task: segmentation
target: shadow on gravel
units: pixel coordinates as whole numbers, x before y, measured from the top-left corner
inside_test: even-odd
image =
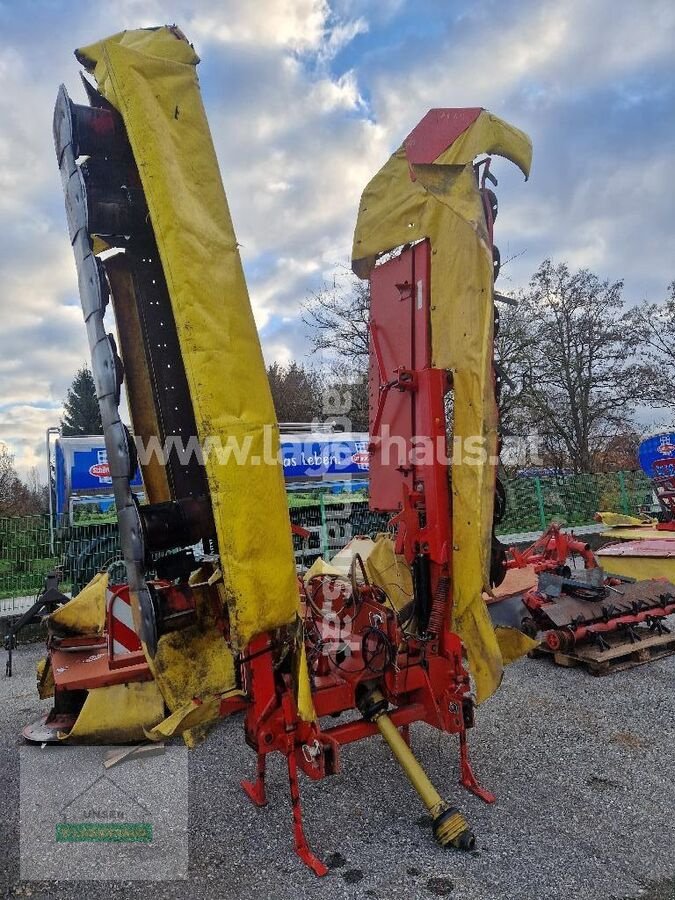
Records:
[[[654,881],[648,883],[645,893],[639,894],[639,900],[675,900],[675,877],[662,880]],[[634,900],[634,898],[629,899]]]

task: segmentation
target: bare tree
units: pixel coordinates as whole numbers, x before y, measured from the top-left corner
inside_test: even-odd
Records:
[[[25,480],[25,484],[30,500],[31,510],[37,513],[47,513],[49,506],[49,497],[47,484],[43,483],[40,473],[37,467],[33,466],[29,471]]]
[[[495,319],[495,360],[499,383],[499,403],[501,431],[506,436],[526,436],[531,430],[531,423],[524,400],[524,387],[528,355],[530,351],[532,340],[529,318],[522,305],[506,305],[499,303],[496,308]]]
[[[645,396],[643,400],[656,406],[674,408],[675,404],[675,280],[669,284],[666,300],[662,303],[652,303],[644,302],[631,310],[626,317],[632,332],[632,338],[647,372]]]
[[[368,342],[368,329],[370,298],[369,282],[359,279],[341,266],[335,271],[332,283],[325,284],[321,290],[312,294],[303,305],[303,321],[310,329],[313,352],[324,352],[330,358],[354,364],[355,369],[362,372],[367,366],[369,349]]]
[[[310,329],[312,352],[322,354],[324,378],[321,410],[324,417],[336,417],[344,426],[348,423],[352,431],[368,431],[368,383],[370,283],[359,279],[343,266],[334,272],[332,283],[325,284],[321,290],[312,294],[303,305],[303,321]]]
[[[602,281],[587,269],[572,273],[566,265],[544,261],[534,275],[528,289],[519,295],[517,306],[499,305],[496,335],[496,354],[500,386],[500,415],[504,435],[525,436],[538,432],[547,462],[588,472],[609,465],[625,435],[634,435],[632,420],[636,403],[645,402],[651,377],[648,365],[634,359],[634,328],[623,307],[621,282]],[[358,417],[367,422],[366,391],[368,344],[369,285],[339,270],[333,281],[306,301],[303,319],[312,331],[313,350],[325,353],[330,365],[360,377],[363,395]],[[675,292],[661,318],[669,317],[670,329],[662,328],[662,343],[652,351],[669,358],[669,383],[663,375],[660,396],[672,396],[675,379]],[[670,334],[671,343],[666,343],[663,332]]]
[[[634,360],[634,337],[624,310],[622,298],[623,282],[602,281],[587,269],[572,273],[565,264],[556,265],[546,259],[532,277],[529,287],[519,299],[520,314],[527,319],[530,339],[524,348],[523,390],[519,398],[531,423],[538,428],[548,460],[558,465],[570,465],[577,472],[591,472],[620,435],[632,430],[632,419],[636,403],[644,399],[646,370]]]
[[[369,427],[368,414],[368,382],[366,360],[361,360],[356,369],[353,362],[333,362],[326,367],[323,382],[321,401],[321,414],[325,420],[334,420],[338,430],[367,432]]]
[[[14,456],[5,443],[0,443],[0,516],[18,516],[42,514],[47,511],[48,497],[46,489],[40,482],[37,470],[33,470],[29,475],[28,483],[23,482],[16,471]]]
[[[14,456],[10,451],[6,444],[0,443],[0,509],[5,515],[11,506],[18,476],[14,467]]]

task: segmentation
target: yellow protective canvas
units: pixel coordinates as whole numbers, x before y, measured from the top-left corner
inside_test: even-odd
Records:
[[[196,599],[196,609],[194,619],[188,627],[167,632],[160,637],[154,658],[148,656],[148,663],[171,714],[167,723],[161,722],[161,728],[154,733],[169,736],[167,729],[174,728],[173,734],[182,734],[186,745],[193,747],[205,737],[207,727],[220,717],[220,700],[236,691],[236,681],[234,657],[224,642],[217,625],[209,593],[197,584],[201,574],[201,569],[191,578]],[[196,699],[199,712],[192,714],[192,705]],[[191,713],[188,719],[186,712]]]
[[[604,524],[612,528],[617,527],[639,527],[652,524],[656,525],[657,519],[649,517],[637,517],[625,514],[608,511],[602,511],[597,513],[595,518]]]
[[[372,551],[364,562],[370,581],[384,590],[398,611],[402,610],[413,598],[413,581],[411,569],[403,555],[395,553],[395,545],[393,537],[389,534],[378,534]]]
[[[85,587],[74,597],[68,602],[51,613],[49,617],[50,633],[62,637],[77,635],[102,635],[105,627],[106,611],[106,595],[108,583],[108,573],[97,573]]]
[[[299,607],[289,520],[282,470],[278,462],[278,427],[231,218],[200,93],[196,72],[197,54],[177,28],[162,28],[122,32],[75,53],[96,79],[100,91],[123,118],[143,186],[169,292],[201,445],[211,440],[226,453],[210,453],[206,466],[234,645],[241,649],[257,634],[293,622]]]
[[[431,285],[432,365],[452,371],[454,390],[454,442],[480,437],[488,458],[496,456],[497,414],[492,375],[493,309],[493,265],[481,200],[473,170],[473,160],[482,153],[496,153],[513,161],[527,177],[531,162],[531,142],[526,135],[483,109],[473,123],[430,164],[410,164],[404,147],[399,148],[366,187],[361,200],[353,244],[352,265],[356,274],[366,278],[380,253],[428,237],[432,247]],[[452,466],[452,497],[454,626],[464,641],[479,703],[492,694],[502,677],[502,656],[481,592],[489,587],[489,567],[495,481],[495,466],[473,465],[460,461]]]
[[[155,681],[145,681],[99,687],[88,691],[84,704],[72,729],[59,737],[69,743],[100,744],[127,743],[145,739],[145,732],[159,723],[164,717],[164,699]]]

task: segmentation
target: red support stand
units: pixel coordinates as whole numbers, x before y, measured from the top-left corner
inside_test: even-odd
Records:
[[[267,805],[267,801],[265,788],[266,754],[258,753],[257,758],[256,778],[255,782],[247,780],[241,782],[241,786],[254,804],[258,807],[263,807]]]
[[[289,782],[293,819],[295,850],[302,861],[319,876],[327,875],[328,869],[312,852],[307,842],[303,827],[302,814],[297,767],[295,753],[292,749],[287,756]]]
[[[473,793],[485,802],[491,804],[496,801],[496,796],[491,792],[481,786],[474,775],[469,759],[467,737],[466,732],[464,729],[459,732],[460,748],[460,783],[468,790]]]

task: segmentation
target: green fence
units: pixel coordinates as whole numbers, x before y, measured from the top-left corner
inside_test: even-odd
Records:
[[[61,589],[78,591],[102,567],[119,557],[118,529],[115,522],[99,524],[71,525],[64,520],[50,534],[49,517],[39,516],[4,518],[0,519],[0,598],[19,596],[30,596],[42,587],[45,575],[50,571],[58,567],[61,573]]]
[[[61,521],[50,535],[48,516],[0,518],[0,598],[33,595],[42,585],[45,574],[55,567],[61,568],[62,589],[76,591],[101,568],[119,557],[117,526],[114,522],[95,522],[83,520],[74,525]],[[559,478],[514,478],[506,481],[507,513],[497,530],[498,535],[543,530],[552,519],[569,527],[593,524],[595,514],[599,509],[634,514],[651,504],[651,485],[643,474],[635,472],[620,472],[611,474],[563,476]],[[355,535],[375,533],[387,527],[388,515],[370,512],[365,494],[335,494],[323,490],[305,494],[289,493],[290,521],[310,531],[310,536],[306,541],[294,535],[295,559],[309,563],[318,555],[329,556],[342,547]]]
[[[643,473],[630,471],[604,474],[586,474],[539,478],[514,478],[506,481],[507,513],[497,529],[498,534],[506,534],[542,530],[552,521],[569,526],[592,525],[596,513],[601,510],[636,515],[642,510],[652,506],[652,490],[650,481]]]

